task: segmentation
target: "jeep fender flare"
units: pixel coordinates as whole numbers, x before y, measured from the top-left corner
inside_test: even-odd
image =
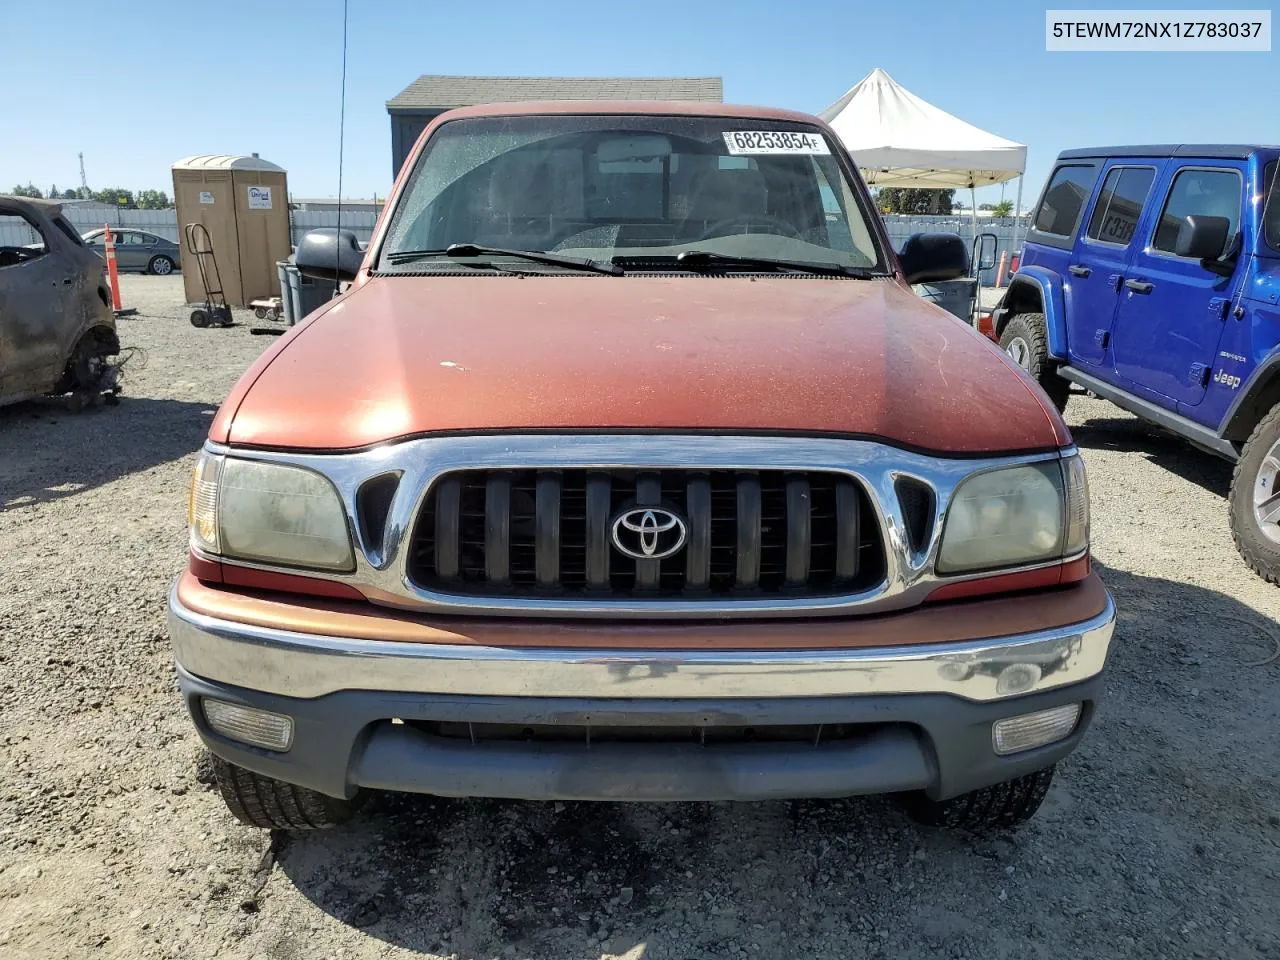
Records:
[[[1255,369],[1240,389],[1239,393],[1226,413],[1218,432],[1220,436],[1239,447],[1249,436],[1260,419],[1280,401],[1280,349],[1265,358]]]
[[[1061,279],[1056,273],[1043,267],[1033,265],[1018,270],[996,309],[995,331],[998,338],[1008,320],[1020,313],[1040,312],[1045,315],[1048,355],[1055,360],[1067,360],[1067,345],[1064,300]]]

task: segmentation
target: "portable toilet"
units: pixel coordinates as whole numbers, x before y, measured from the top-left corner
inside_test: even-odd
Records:
[[[180,236],[185,294],[188,302],[203,302],[205,295],[198,268],[186,247],[184,231],[185,224],[201,221],[208,231],[227,303],[244,307],[253,299],[282,295],[276,264],[290,255],[291,243],[286,172],[280,167],[253,154],[246,156],[224,155],[201,155],[184,158],[172,165],[175,202]]]

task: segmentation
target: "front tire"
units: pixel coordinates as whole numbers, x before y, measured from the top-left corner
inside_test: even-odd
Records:
[[[1246,442],[1234,471],[1229,497],[1229,514],[1232,533],[1238,551],[1249,567],[1267,582],[1280,585],[1280,404],[1271,410],[1257,425]]]
[[[162,276],[171,274],[174,269],[174,262],[169,258],[165,256],[154,256],[148,264],[148,272],[152,274]]]
[[[1069,398],[1070,384],[1056,373],[1058,364],[1048,356],[1047,329],[1044,315],[1040,313],[1026,313],[1014,316],[1002,331],[999,342],[1000,348],[1041,386],[1060,413],[1064,410]]]
[[[903,801],[907,813],[914,821],[926,825],[974,831],[1012,828],[1029,820],[1039,810],[1052,782],[1055,767],[1051,766],[1030,774],[941,801],[932,800],[922,793],[908,794]]]
[[[349,820],[358,806],[355,802],[331,797],[313,790],[270,778],[239,767],[211,754],[212,771],[219,791],[230,812],[244,824],[265,829],[313,830],[331,828]]]

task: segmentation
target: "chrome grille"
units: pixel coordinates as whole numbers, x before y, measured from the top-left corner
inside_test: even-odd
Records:
[[[560,597],[582,599],[741,599],[838,595],[856,592],[880,583],[887,576],[884,549],[872,503],[853,477],[832,471],[604,470],[563,468],[542,470],[467,470],[444,473],[434,481],[416,521],[408,555],[408,578],[420,588],[459,595]],[[617,548],[611,536],[613,521],[628,509],[658,508],[680,517],[688,532],[683,549],[666,559],[633,558]]]

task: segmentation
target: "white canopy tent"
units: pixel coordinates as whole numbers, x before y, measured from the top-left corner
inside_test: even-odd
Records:
[[[980,129],[913,95],[878,67],[819,115],[832,127],[854,159],[868,184],[880,187],[906,187],[926,189],[970,188],[972,200],[974,188],[1019,178],[1015,215],[1021,212],[1022,175],[1025,169],[1026,147]],[[975,238],[977,234],[976,203],[972,203],[972,221]]]

